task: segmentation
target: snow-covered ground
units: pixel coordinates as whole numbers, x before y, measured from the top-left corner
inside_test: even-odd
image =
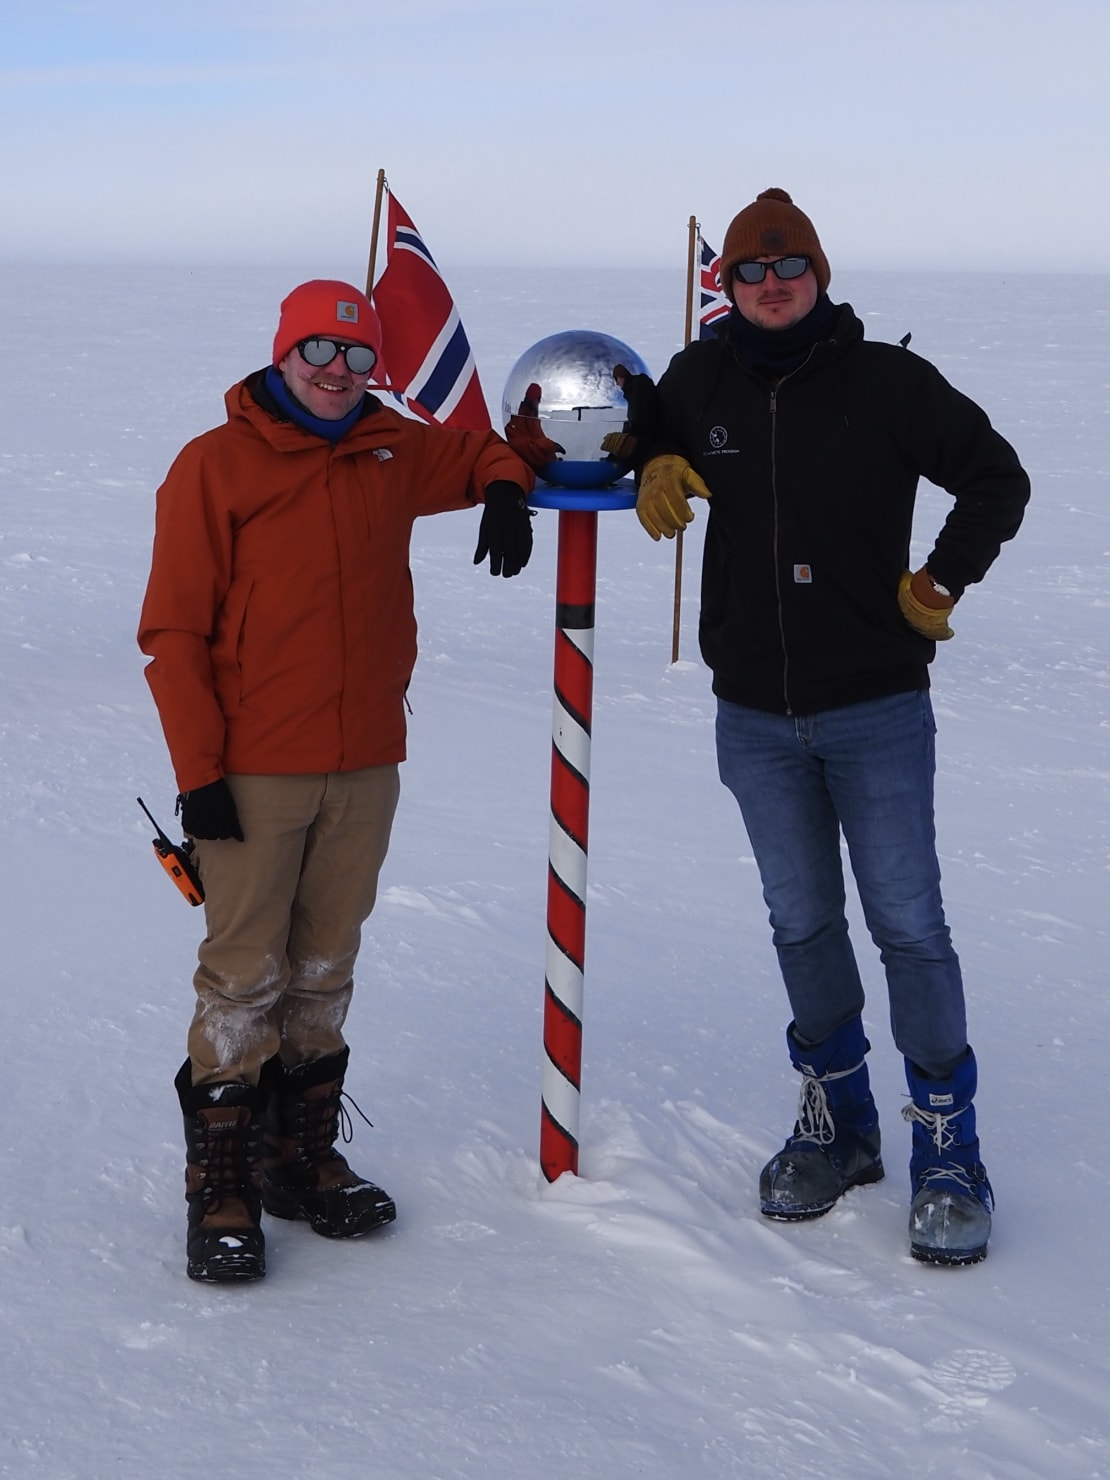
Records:
[[[0,267],[0,682],[0,880],[4,909],[0,1163],[0,1475],[42,1480],[299,1476],[306,1480],[610,1480],[821,1475],[840,1480],[1085,1480],[1110,1475],[1109,1184],[1103,1095],[1110,1019],[1110,369],[1110,277],[833,275],[832,297],[852,301],[875,338],[902,337],[984,404],[1030,468],[1035,492],[1022,533],[962,605],[933,673],[940,732],[939,826],[948,912],[967,978],[984,1150],[999,1201],[989,1260],[970,1270],[929,1269],[908,1258],[906,1236],[908,1130],[878,959],[856,921],[889,1176],[810,1225],[769,1224],[756,1211],[756,1174],[791,1125],[797,1090],[781,1038],[787,1017],[755,874],[737,812],[715,776],[710,686],[694,643],[701,518],[687,536],[682,660],[670,665],[673,545],[653,546],[629,513],[600,515],[581,1177],[542,1187],[538,1170],[556,514],[540,514],[533,563],[509,583],[471,566],[477,519],[450,515],[422,523],[412,557],[422,635],[401,811],[357,975],[349,1087],[377,1129],[359,1128],[353,1160],[396,1195],[399,1221],[384,1235],[345,1246],[271,1220],[268,1277],[260,1286],[209,1289],[184,1277],[181,1124],[170,1081],[182,1058],[200,921],[157,869],[137,794],[172,831],[174,784],[133,638],[149,554],[154,490],[182,442],[222,417],[224,388],[267,359],[279,298],[304,276],[360,276],[359,264],[326,261],[254,270]],[[515,357],[544,334],[583,326],[626,339],[658,374],[681,339],[684,274],[448,272],[494,408]],[[919,506],[919,554],[944,516],[945,496],[926,488]]]

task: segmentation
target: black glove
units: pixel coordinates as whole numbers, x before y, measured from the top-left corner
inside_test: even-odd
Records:
[[[243,841],[244,837],[233,796],[226,780],[222,778],[178,796],[178,806],[183,830],[188,837],[206,840],[219,840],[232,839]]]
[[[531,554],[533,542],[531,515],[523,490],[511,481],[497,480],[485,489],[485,500],[473,564],[479,565],[489,554],[491,575],[514,576],[526,566]]]

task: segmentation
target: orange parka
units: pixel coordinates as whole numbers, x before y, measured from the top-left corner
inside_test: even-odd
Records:
[[[404,760],[405,753],[404,697],[418,653],[408,546],[416,517],[474,505],[493,481],[508,480],[530,492],[534,475],[495,433],[428,427],[368,398],[368,412],[335,445],[265,411],[251,393],[252,377],[227,392],[227,423],[192,440],[179,454],[158,493],[152,566],[140,620],[139,647],[154,660],[144,670],[160,715],[180,791],[194,790],[226,774],[298,774],[346,771]]]

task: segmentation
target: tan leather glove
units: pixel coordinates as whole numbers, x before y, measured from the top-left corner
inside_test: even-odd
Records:
[[[644,467],[637,499],[636,511],[641,524],[650,536],[657,542],[661,536],[671,539],[695,518],[688,500],[690,495],[711,498],[710,491],[700,476],[685,459],[676,454],[664,454],[652,458]]]
[[[918,634],[937,641],[948,640],[955,635],[947,619],[955,604],[953,598],[941,594],[934,589],[926,568],[922,567],[915,573],[904,571],[899,581],[898,603],[905,620]]]
[[[601,449],[611,460],[631,462],[634,456],[637,443],[637,438],[629,432],[621,431],[606,434],[601,440]]]

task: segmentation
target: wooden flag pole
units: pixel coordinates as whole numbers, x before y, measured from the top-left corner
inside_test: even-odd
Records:
[[[372,299],[382,201],[385,189],[387,188],[384,169],[378,169],[377,179],[366,283],[366,297]]]
[[[691,342],[692,336],[696,250],[699,233],[698,224],[695,217],[691,215],[688,226],[688,262],[684,340],[684,347]]]
[[[679,659],[682,579],[683,531],[679,530],[675,537],[675,571],[671,663],[676,663]],[[691,329],[693,313],[696,245],[698,230],[696,217],[690,216],[688,228],[688,261],[684,340],[684,346],[689,344],[692,336]]]

